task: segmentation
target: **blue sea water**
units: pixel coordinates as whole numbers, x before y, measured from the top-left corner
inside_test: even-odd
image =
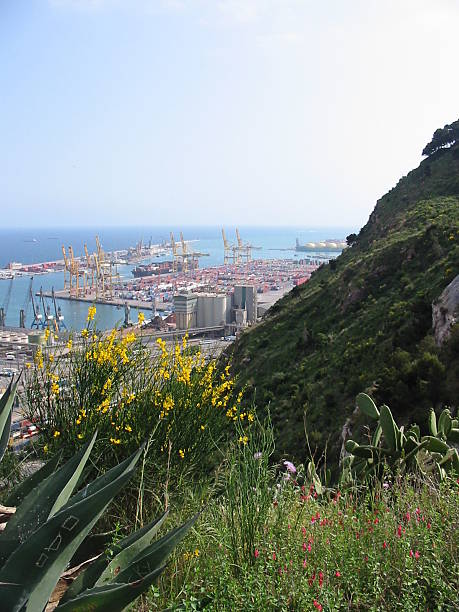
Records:
[[[62,259],[62,246],[72,246],[76,256],[83,255],[85,242],[91,254],[96,248],[95,238],[97,234],[105,251],[125,249],[135,245],[141,239],[146,243],[156,244],[169,240],[171,230],[177,240],[182,229],[185,240],[193,240],[192,249],[210,254],[200,259],[200,268],[223,264],[223,245],[220,227],[143,227],[136,227],[4,229],[0,229],[0,268],[4,267],[11,261],[27,264]],[[296,237],[302,242],[316,241],[333,238],[341,239],[357,229],[353,227],[306,228],[302,227],[239,227],[242,240],[260,248],[253,251],[253,258],[272,259],[293,258]],[[19,326],[19,311],[26,304],[29,280],[28,276],[14,278],[6,319],[7,326]],[[60,304],[68,329],[80,329],[85,323],[87,312],[87,304],[81,302],[60,300]],[[102,328],[109,328],[123,321],[123,311],[111,306],[98,305],[97,310],[98,325]],[[42,287],[46,291],[53,287],[57,290],[63,288],[63,273],[57,272],[35,276],[33,287],[36,292]],[[10,281],[3,279],[0,283],[0,306],[3,305]],[[132,266],[118,266],[122,278],[132,278]],[[235,228],[227,227],[224,231],[229,242],[235,243]],[[31,320],[31,306],[25,322],[30,326]]]

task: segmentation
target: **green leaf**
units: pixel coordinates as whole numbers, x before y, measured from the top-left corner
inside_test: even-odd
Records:
[[[383,432],[385,440],[391,451],[399,450],[398,443],[399,445],[399,430],[395,423],[394,419],[390,410],[386,405],[382,405],[380,409],[380,422]]]
[[[111,580],[120,571],[126,568],[133,558],[147,546],[148,546],[168,515],[168,510],[161,516],[139,530],[128,536],[116,544],[114,548],[115,555],[111,561],[103,554],[82,572],[69,587],[61,601],[67,601],[74,598],[85,590],[95,586],[100,586]]]
[[[371,398],[367,394],[363,393],[358,393],[356,400],[357,405],[363,414],[373,419],[377,420],[379,417],[379,412],[376,406]]]
[[[86,496],[75,495],[76,502],[72,504],[72,500],[56,513],[19,547],[13,552],[0,572],[0,582],[4,583],[2,587],[2,604],[9,612],[21,611],[24,605],[27,612],[43,610],[63,570],[79,546],[115,495],[127,482],[131,477],[140,454],[140,450],[123,462],[124,470],[114,478],[107,478],[118,466],[92,483],[91,493]],[[102,480],[105,486],[99,486]],[[89,491],[89,486],[84,489]]]
[[[380,424],[378,422],[378,425],[373,435],[372,440],[372,446],[377,447],[379,444],[381,437],[382,433],[382,429]]]
[[[433,409],[430,409],[430,410],[428,418],[428,422],[429,430],[432,436],[436,436],[438,432],[437,429],[437,424],[436,417],[435,413]]]
[[[6,390],[0,399],[0,462],[7,447],[10,435],[11,417],[13,404],[16,391],[20,376],[16,380],[12,379],[9,384]]]
[[[165,568],[165,564],[145,576],[141,579],[131,583],[117,583],[100,586],[85,591],[75,598],[60,604],[56,609],[62,612],[76,612],[101,611],[120,612],[134,600],[146,591]]]
[[[116,575],[113,582],[120,583],[132,582],[142,578],[162,565],[170,553],[185,536],[197,519],[200,513],[198,513],[183,525],[173,530],[146,548],[136,556],[127,568]]]
[[[13,517],[9,520],[5,529],[0,535],[0,561],[2,565],[15,549],[22,543],[42,524],[55,513],[57,509],[65,503],[76,485],[95,441],[97,431],[91,441],[87,444],[56,472],[50,475],[39,483],[37,487],[31,490],[26,496],[18,507]]]
[[[447,437],[452,427],[452,418],[449,409],[444,409],[440,415],[438,421],[438,430],[446,437]]]
[[[447,443],[440,439],[436,437],[432,436],[424,436],[422,439],[423,442],[426,441],[428,442],[427,447],[426,445],[428,451],[439,453],[442,455],[448,451],[450,447]]]
[[[44,479],[54,472],[60,459],[61,454],[56,454],[38,470],[32,474],[15,487],[5,502],[5,505],[10,506],[18,506],[27,495]]]

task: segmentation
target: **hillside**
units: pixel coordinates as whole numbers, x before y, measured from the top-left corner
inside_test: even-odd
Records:
[[[278,452],[302,459],[305,455],[304,419],[306,423],[311,447],[321,452],[327,445],[327,459],[336,465],[341,445],[341,430],[347,418],[353,416],[355,395],[361,391],[371,392],[377,403],[387,402],[402,423],[413,419],[423,426],[429,406],[456,405],[459,394],[459,332],[457,324],[448,342],[440,348],[436,346],[432,332],[432,303],[459,272],[459,139],[451,146],[434,152],[377,202],[375,209],[355,240],[335,261],[314,273],[308,283],[294,289],[272,308],[262,323],[242,335],[232,348],[233,366],[250,397],[255,395],[257,405],[262,408],[269,404],[276,432]],[[362,424],[354,415],[350,422],[355,434]]]

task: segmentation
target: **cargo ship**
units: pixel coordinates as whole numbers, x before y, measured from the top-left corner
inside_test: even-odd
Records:
[[[133,276],[137,278],[140,277],[151,276],[169,273],[173,271],[173,261],[162,261],[149,264],[136,266],[132,271]]]
[[[305,244],[300,244],[297,237],[296,242],[295,250],[299,252],[340,252],[347,247],[347,243],[345,241],[341,240],[328,239],[323,241],[317,242],[309,242]]]

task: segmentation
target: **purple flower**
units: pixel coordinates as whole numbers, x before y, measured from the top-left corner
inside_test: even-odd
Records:
[[[285,459],[283,463],[289,473],[294,474],[296,474],[296,468],[293,463]]]

